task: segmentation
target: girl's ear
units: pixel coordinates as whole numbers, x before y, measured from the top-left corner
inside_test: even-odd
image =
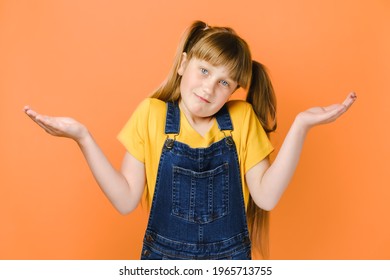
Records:
[[[180,76],[182,76],[186,67],[187,63],[187,54],[184,52],[183,52],[180,63],[180,65],[177,72]]]

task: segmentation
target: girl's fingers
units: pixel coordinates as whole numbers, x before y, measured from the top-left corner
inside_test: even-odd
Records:
[[[35,121],[40,127],[46,130],[47,126],[39,121]]]
[[[25,112],[32,120],[38,124],[45,125],[47,125],[47,122],[46,124],[45,119],[48,117],[39,114],[27,106],[25,108]]]
[[[42,115],[38,115],[35,117],[37,118],[35,119],[43,124],[50,126],[52,126],[52,121],[51,123],[50,117]]]
[[[338,105],[332,106],[333,108],[327,112],[329,113],[327,114],[326,115],[325,121],[328,122],[332,122],[338,118],[341,115],[346,111],[345,107],[339,104]]]
[[[329,114],[329,120],[332,121],[336,120],[339,117],[343,114],[349,109],[356,99],[357,97],[355,93],[353,92],[351,92],[347,97],[342,104],[335,104],[324,108],[326,111],[331,112],[333,112]]]
[[[41,115],[36,112],[29,107],[30,106],[25,106],[24,109],[25,113],[37,124],[48,133],[54,135],[58,133],[56,132],[52,122],[48,116]]]
[[[348,109],[354,102],[357,98],[357,96],[355,92],[351,92],[344,101],[343,104]]]
[[[336,111],[341,109],[341,108],[345,106],[338,104],[334,104],[326,107],[324,107],[325,112],[326,111],[331,111],[336,110]]]
[[[37,115],[37,113],[29,108],[28,106],[26,109],[25,107],[25,113],[31,118],[35,118]]]
[[[41,120],[39,118],[34,121],[43,129],[48,133],[51,134],[55,134],[54,128]]]
[[[56,121],[56,119],[52,117],[40,115],[38,116],[37,117],[37,121],[47,128],[51,130],[56,133],[60,130],[58,121]]]

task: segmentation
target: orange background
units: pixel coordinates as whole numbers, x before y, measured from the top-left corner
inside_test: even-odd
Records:
[[[125,151],[115,137],[135,108],[165,77],[173,60],[175,49],[183,30],[196,18],[212,24],[232,26],[251,46],[254,58],[268,66],[277,93],[279,128],[272,138],[275,148],[279,148],[296,114],[309,107],[341,102],[350,90],[358,93],[358,101],[345,116],[333,124],[313,129],[308,136],[298,169],[289,188],[271,215],[271,259],[390,259],[390,197],[389,146],[390,4],[388,0],[266,1],[231,1],[221,0],[171,1],[19,0],[1,0],[0,5],[0,220],[0,259],[138,259],[147,213],[140,208],[126,217],[118,214],[98,188],[76,144],[67,139],[56,139],[46,134],[25,116],[21,109],[27,104],[45,114],[71,116],[86,124],[114,165],[119,167]]]

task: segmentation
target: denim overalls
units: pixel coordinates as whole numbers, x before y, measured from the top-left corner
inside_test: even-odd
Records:
[[[206,148],[192,148],[185,144],[177,141],[173,138],[169,138],[169,134],[179,135],[180,125],[180,110],[177,103],[168,102],[165,131],[167,138],[162,149],[152,206],[146,231],[141,256],[141,260],[176,259],[251,259],[251,244],[248,233],[238,159],[234,141],[230,135]],[[222,134],[233,129],[231,119],[226,105],[215,116]]]

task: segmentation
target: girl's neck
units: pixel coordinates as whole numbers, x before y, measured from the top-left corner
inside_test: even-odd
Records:
[[[186,109],[182,107],[180,101],[179,103],[179,107],[180,109],[183,113],[191,127],[196,131],[203,137],[209,132],[213,125],[215,120],[213,116],[207,117],[196,117],[186,111]]]

